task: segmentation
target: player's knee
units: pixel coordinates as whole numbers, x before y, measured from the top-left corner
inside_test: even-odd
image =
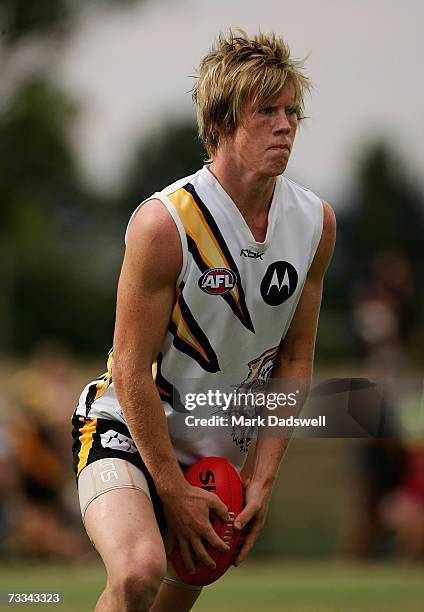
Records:
[[[153,602],[166,571],[166,560],[158,557],[151,556],[142,560],[127,559],[123,566],[110,577],[110,587],[115,600],[120,602],[120,609],[125,610],[137,610],[141,611],[148,610],[151,606]]]

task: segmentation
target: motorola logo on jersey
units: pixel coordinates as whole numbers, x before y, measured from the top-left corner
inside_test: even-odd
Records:
[[[205,271],[199,279],[198,283],[200,288],[206,293],[214,295],[224,295],[233,289],[237,282],[236,274],[232,270],[225,268],[212,268]]]
[[[262,297],[267,304],[273,306],[278,306],[292,296],[296,289],[298,281],[298,275],[296,270],[290,263],[283,261],[278,261],[269,265],[260,285],[260,289]]]

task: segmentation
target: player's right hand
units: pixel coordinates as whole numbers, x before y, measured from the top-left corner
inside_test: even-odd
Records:
[[[193,559],[193,555],[211,569],[215,569],[215,563],[206,550],[204,542],[205,541],[222,553],[228,552],[229,547],[215,532],[209,519],[210,512],[214,512],[224,521],[228,523],[232,520],[228,512],[228,508],[215,494],[188,483],[183,487],[161,495],[168,531],[166,546],[167,557],[170,557],[174,546],[178,543],[183,561],[189,572],[195,574],[195,565]]]

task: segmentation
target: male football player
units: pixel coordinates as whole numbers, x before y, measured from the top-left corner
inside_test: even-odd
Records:
[[[74,416],[74,461],[85,528],[107,569],[107,583],[95,609],[104,611],[149,610],[160,612],[190,610],[201,591],[179,580],[167,558],[177,545],[187,568],[194,573],[194,558],[213,568],[214,564],[204,545],[205,541],[223,553],[228,549],[209,523],[210,510],[229,522],[228,509],[215,494],[189,485],[182,471],[203,456],[224,456],[240,471],[245,489],[246,507],[233,523],[235,529],[248,528],[244,543],[234,562],[237,566],[247,555],[264,524],[277,471],[287,444],[287,437],[259,435],[255,448],[243,432],[232,429],[218,438],[198,429],[190,436],[179,435],[178,422],[185,410],[180,384],[189,380],[193,392],[227,387],[229,381],[239,389],[251,388],[271,375],[276,380],[310,380],[324,275],[332,255],[335,238],[335,219],[331,207],[307,189],[284,177],[303,109],[308,82],[300,63],[293,60],[284,41],[273,34],[250,37],[242,31],[221,34],[215,47],[202,59],[193,93],[200,135],[210,158],[203,168],[152,195],[135,210],[127,228],[126,249],[118,288],[114,342],[106,375],[86,386]]]

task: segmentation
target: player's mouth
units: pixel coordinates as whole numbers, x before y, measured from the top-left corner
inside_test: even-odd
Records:
[[[275,145],[270,147],[269,148],[269,149],[274,150],[286,150],[289,152],[290,152],[290,148],[289,145]]]

